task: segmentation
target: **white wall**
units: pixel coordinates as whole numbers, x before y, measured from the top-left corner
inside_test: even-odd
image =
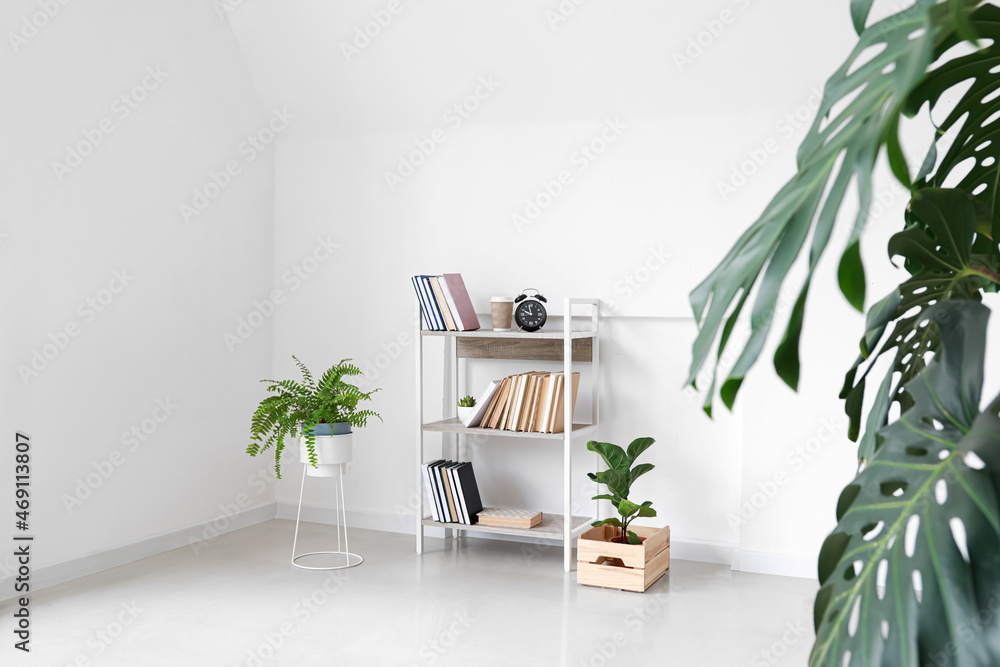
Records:
[[[814,292],[804,346],[805,369],[801,396],[784,389],[764,363],[748,382],[734,416],[718,406],[712,423],[682,391],[694,328],[686,297],[794,170],[794,152],[819,100],[815,93],[856,42],[846,8],[839,3],[717,1],[704,3],[515,2],[258,2],[244,4],[229,14],[266,105],[287,104],[300,111],[300,122],[281,138],[277,171],[277,272],[301,260],[317,235],[332,233],[341,245],[337,261],[322,265],[275,321],[275,375],[289,375],[293,352],[318,368],[350,355],[368,367],[385,421],[356,436],[357,457],[348,488],[350,508],[359,519],[408,530],[412,494],[413,356],[409,275],[457,270],[463,274],[479,310],[486,312],[488,297],[536,286],[554,301],[566,296],[600,296],[608,314],[605,343],[605,423],[600,438],[622,443],[644,434],[659,440],[648,459],[659,467],[635,491],[651,499],[673,528],[674,544],[741,551],[740,567],[811,575],[820,543],[832,526],[836,495],[853,474],[856,446],[846,440],[837,393],[863,323],[833,288],[835,261],[824,264]],[[476,450],[488,502],[509,502],[560,512],[557,447],[493,439]],[[742,526],[735,518],[778,471],[789,477]],[[590,161],[578,149],[601,135],[610,118],[622,126],[603,154]],[[463,375],[470,392],[511,366],[478,365]],[[767,161],[743,182],[732,173],[764,148]],[[538,195],[565,170],[566,184],[550,205]],[[296,501],[298,474],[277,489],[279,502]],[[821,447],[806,460],[794,451],[818,436]],[[449,109],[467,99],[470,111],[460,124]],[[543,209],[528,225],[513,216],[528,217],[527,199]],[[400,169],[400,159],[423,162],[411,175]],[[874,262],[884,262],[880,239],[869,247]],[[309,502],[328,505],[323,490],[315,486]],[[440,404],[430,405],[426,417],[441,416]],[[588,456],[577,473],[580,482],[592,461]],[[719,182],[736,187],[723,198]],[[828,437],[823,420],[837,421]]]
[[[0,202],[0,297],[2,352],[0,427],[6,445],[17,428],[33,438],[31,531],[36,535],[34,570],[193,526],[219,515],[244,492],[248,506],[271,503],[273,489],[248,486],[248,477],[262,465],[244,456],[250,414],[261,393],[256,381],[271,369],[271,332],[265,326],[231,354],[222,338],[270,287],[269,267],[273,265],[273,150],[249,162],[237,146],[267,121],[229,25],[201,0],[144,3],[110,0],[55,5],[60,11],[47,20],[35,1],[9,0],[0,9],[0,76],[7,100],[0,110]],[[200,215],[185,223],[178,208],[230,159],[240,162],[241,172]],[[52,162],[65,162],[67,147],[85,141],[88,131],[98,145],[60,180]],[[25,16],[45,25],[15,50],[7,32],[21,32]],[[13,447],[5,446],[0,461],[0,476],[8,486],[13,472]],[[117,100],[145,81],[151,90],[137,92],[134,110]],[[30,371],[35,350],[50,357]],[[159,83],[147,76],[147,67],[161,70]],[[97,141],[101,122],[114,131]],[[159,400],[171,404],[170,415],[156,408]],[[65,506],[78,489],[83,503]],[[124,435],[135,426],[145,441]],[[126,285],[113,279],[124,271]]]

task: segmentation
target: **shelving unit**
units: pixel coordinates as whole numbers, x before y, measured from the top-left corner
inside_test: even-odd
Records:
[[[480,330],[474,331],[426,331],[421,328],[420,305],[417,299],[416,364],[416,481],[418,490],[424,488],[421,466],[424,461],[424,433],[456,434],[451,453],[443,452],[441,456],[460,461],[469,460],[463,440],[471,435],[507,438],[523,438],[563,442],[563,476],[564,514],[546,513],[542,523],[530,529],[472,525],[436,522],[425,513],[424,492],[420,493],[420,504],[416,522],[416,553],[423,553],[425,527],[451,528],[455,537],[462,530],[547,539],[563,540],[565,572],[572,570],[572,540],[589,528],[593,518],[572,515],[572,452],[574,439],[595,434],[599,424],[600,376],[600,303],[597,299],[564,299],[563,327],[559,330],[533,332]],[[458,359],[502,359],[536,361],[561,361],[567,378],[571,375],[573,362],[590,363],[592,393],[592,424],[573,424],[572,392],[564,392],[564,433],[532,433],[465,427],[456,416],[424,424],[423,417],[424,395],[424,339],[428,337],[446,337],[445,354],[451,357],[451,405],[454,412],[459,390]],[[573,313],[575,308],[590,307],[589,329],[574,329]],[[595,517],[599,506],[595,500]]]

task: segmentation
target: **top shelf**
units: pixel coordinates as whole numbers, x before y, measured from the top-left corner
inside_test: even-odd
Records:
[[[472,331],[440,331],[422,330],[421,334],[425,336],[434,336],[464,338],[494,338],[535,340],[544,339],[564,340],[564,333],[561,329],[548,331],[526,332],[516,330],[506,331],[496,331],[492,329],[480,329]],[[575,330],[571,332],[571,339],[580,339],[595,338],[596,332],[592,330]]]

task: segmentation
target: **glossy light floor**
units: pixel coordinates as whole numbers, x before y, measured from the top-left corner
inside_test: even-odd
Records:
[[[222,536],[200,549],[182,548],[38,592],[33,598],[33,651],[29,657],[11,650],[9,629],[0,652],[0,664],[103,667],[312,665],[381,666],[466,665],[597,667],[612,665],[742,666],[805,665],[812,641],[811,606],[816,584],[807,580],[730,572],[729,567],[674,560],[668,573],[644,595],[581,587],[561,569],[562,548],[465,538],[461,540],[428,539],[425,556],[416,557],[411,536],[352,529],[350,549],[366,557],[363,566],[337,573],[301,571],[288,565],[294,522],[276,520]],[[333,527],[304,523],[300,546],[306,551],[325,547]],[[0,604],[0,627],[8,627],[12,601]]]

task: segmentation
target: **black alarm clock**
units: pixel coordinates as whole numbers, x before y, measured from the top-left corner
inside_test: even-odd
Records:
[[[528,332],[535,332],[543,327],[547,319],[547,313],[544,305],[547,301],[545,297],[540,294],[537,289],[528,288],[519,296],[515,298],[514,320],[521,330]],[[528,295],[527,291],[532,291],[535,295]]]

